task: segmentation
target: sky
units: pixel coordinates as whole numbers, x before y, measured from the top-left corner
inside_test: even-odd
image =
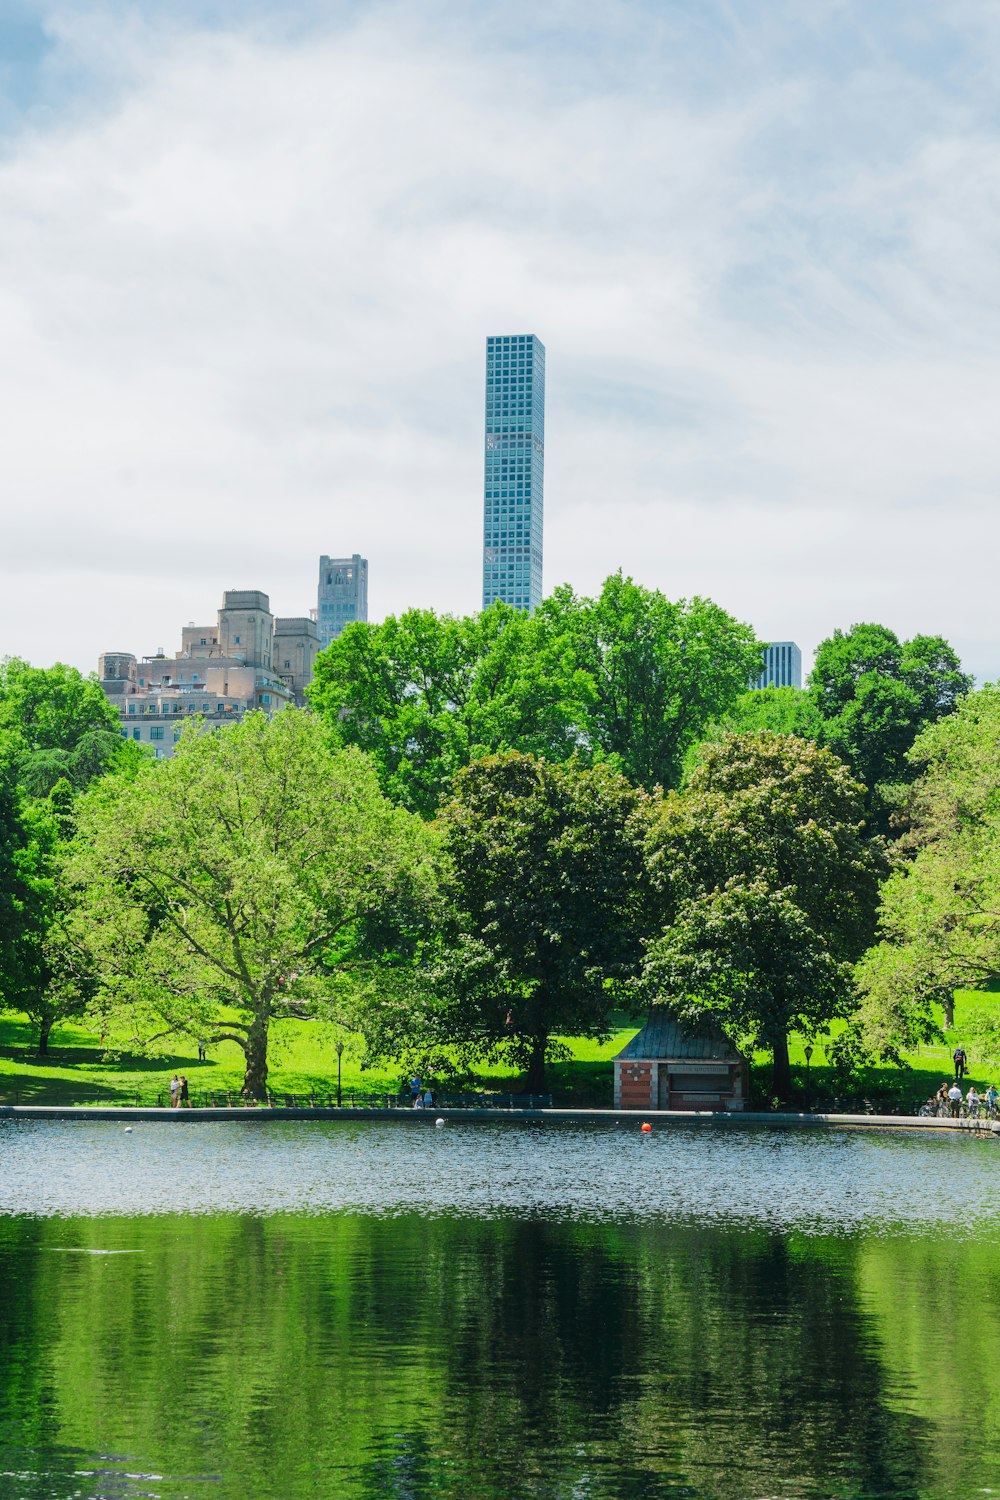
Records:
[[[833,628],[876,619],[901,634],[943,633],[980,681],[1000,677],[1000,616],[994,603],[1000,523],[1000,93],[1000,4],[995,0],[769,0],[481,0],[474,6],[449,0],[149,0],[0,0],[0,654],[93,669],[101,650],[176,651],[183,623],[212,621],[225,588],[262,588],[282,616],[314,606],[319,554],[367,556],[372,619],[416,605],[465,614],[480,607],[485,340],[492,333],[536,333],[546,346],[545,584],[591,593],[617,568],[672,598],[709,597],[770,639],[796,639],[807,656]]]

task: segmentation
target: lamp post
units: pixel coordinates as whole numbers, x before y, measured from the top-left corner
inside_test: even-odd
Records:
[[[806,1063],[807,1077],[806,1081],[807,1087],[807,1101],[811,1100],[810,1062],[814,1050],[811,1044],[806,1044],[803,1050]]]
[[[337,1107],[340,1108],[342,1099],[341,1084],[341,1061],[343,1049],[343,1042],[339,1040],[336,1044],[336,1050],[338,1062],[337,1089]]]

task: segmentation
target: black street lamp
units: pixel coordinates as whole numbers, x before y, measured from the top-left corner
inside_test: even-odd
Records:
[[[811,1058],[814,1050],[811,1044],[806,1044],[803,1050],[806,1062],[807,1078],[807,1098],[811,1098],[810,1067]]]
[[[338,1061],[337,1092],[337,1107],[341,1108],[341,1059],[344,1045],[342,1041],[336,1042],[336,1049]]]

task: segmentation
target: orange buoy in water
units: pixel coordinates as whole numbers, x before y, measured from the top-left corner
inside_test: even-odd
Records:
[[[650,1122],[644,1122],[641,1126],[641,1131],[644,1133],[650,1133],[652,1128]]]

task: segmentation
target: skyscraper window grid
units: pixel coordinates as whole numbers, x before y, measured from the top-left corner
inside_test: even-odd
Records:
[[[483,606],[502,599],[518,609],[534,610],[542,598],[545,348],[534,335],[489,337],[487,341],[484,503]]]
[[[753,689],[764,689],[770,687],[793,687],[801,690],[802,678],[801,649],[792,641],[770,642],[766,648],[764,656],[764,667],[758,679],[751,683]]]

